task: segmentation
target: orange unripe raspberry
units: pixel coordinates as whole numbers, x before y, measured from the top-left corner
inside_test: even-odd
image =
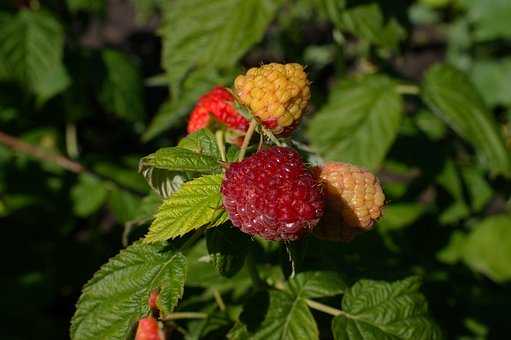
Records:
[[[286,64],[271,63],[257,68],[250,68],[245,75],[241,75],[236,78],[234,84],[234,91],[241,103],[249,108],[255,116],[259,118],[263,124],[268,128],[276,135],[287,135],[297,126],[308,103],[310,98],[310,92],[309,81],[302,65],[296,63]]]
[[[314,234],[319,238],[323,239],[347,242],[351,241],[359,233],[371,229],[376,221],[381,217],[385,199],[383,191],[379,181],[373,174],[366,170],[351,164],[334,162],[328,162],[321,167],[314,168],[314,173],[316,177],[323,185],[326,198],[326,207],[324,216],[314,230]]]

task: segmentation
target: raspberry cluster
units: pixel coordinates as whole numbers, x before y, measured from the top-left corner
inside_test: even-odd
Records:
[[[243,160],[246,151],[254,131],[262,132],[279,145],[278,137],[286,136],[296,128],[310,99],[309,81],[302,65],[294,63],[286,64],[271,63],[250,69],[235,79],[233,91],[218,86],[200,98],[189,118],[188,133],[202,128],[221,125],[226,131],[225,140],[241,147],[240,156],[241,161],[228,166],[222,186],[223,204],[233,224],[244,232],[253,235],[258,235],[269,240],[294,240],[311,231],[319,238],[340,241],[351,241],[358,233],[370,229],[381,215],[384,203],[384,194],[377,178],[369,172],[353,165],[344,163],[328,163],[313,170],[314,174],[307,169],[298,153],[290,148],[274,147],[260,151]],[[254,127],[261,123],[266,129],[258,130]],[[249,123],[250,117],[256,118]]]
[[[234,84],[234,90],[241,103],[249,107],[253,114],[259,118],[266,127],[270,128],[275,135],[284,135],[293,130],[300,120],[303,112],[307,106],[310,98],[310,93],[309,82],[305,73],[302,65],[294,63],[282,65],[284,64],[271,63],[257,68],[250,68],[245,75],[241,75],[236,78]]]
[[[323,214],[324,204],[323,194],[320,187],[310,171],[306,168],[299,154],[291,148],[273,147],[258,152],[240,162],[231,164],[226,172],[221,191],[223,195],[223,204],[233,224],[244,232],[253,235],[258,235],[269,240],[295,240],[299,238],[305,233],[311,231]]]
[[[326,201],[326,212],[321,222],[314,230],[315,235],[323,239],[349,242],[359,233],[370,229],[382,214],[385,198],[382,188],[377,178],[370,172],[354,165],[345,163],[330,162],[313,170],[316,177],[322,184],[325,191]]]

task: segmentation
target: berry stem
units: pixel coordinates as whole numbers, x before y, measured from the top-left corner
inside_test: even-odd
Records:
[[[246,153],[246,149],[248,148],[249,143],[257,125],[257,121],[255,119],[251,119],[249,127],[245,135],[241,148],[239,155],[238,161],[241,162],[244,158]]]
[[[263,132],[274,144],[278,146],[282,146],[282,144],[276,136],[268,129],[262,126],[262,128],[261,126]]]
[[[224,139],[225,131],[221,129],[217,131],[216,131],[215,135],[216,139],[217,146],[218,146],[222,162],[226,162],[226,155]]]

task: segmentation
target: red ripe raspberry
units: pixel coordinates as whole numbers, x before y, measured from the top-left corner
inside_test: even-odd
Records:
[[[234,106],[234,97],[228,90],[220,86],[217,86],[200,98],[190,116],[188,124],[188,133],[190,133],[205,127],[209,126],[211,115],[219,122],[232,129],[245,132],[248,128],[249,122],[237,112]]]
[[[188,122],[187,129],[187,133],[192,133],[198,130],[208,127],[210,123],[211,119],[210,115],[207,109],[201,105],[199,101],[190,115]]]
[[[165,336],[161,330],[159,326],[158,322],[153,316],[149,316],[140,320],[139,320],[135,338],[135,340],[165,340]]]
[[[223,202],[233,224],[244,232],[253,235],[258,235],[269,240],[295,240],[299,238],[305,233],[311,231],[323,214],[324,204],[321,187],[304,165],[300,155],[293,149],[281,147],[273,147],[256,153],[241,162],[231,164],[227,170],[222,186]]]

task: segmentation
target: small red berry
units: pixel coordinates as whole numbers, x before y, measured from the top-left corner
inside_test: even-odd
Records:
[[[190,116],[188,123],[188,133],[207,127],[212,122],[212,118],[231,129],[244,132],[248,129],[249,122],[242,116],[238,112],[235,108],[234,105],[235,100],[233,95],[226,89],[220,86],[217,86],[200,98]]]
[[[222,186],[223,204],[229,215],[233,224],[242,231],[251,235],[258,235],[269,240],[296,240],[306,233],[311,231],[323,214],[324,202],[321,187],[310,172],[305,166],[299,154],[293,149],[282,147],[274,147],[260,151],[240,162],[231,164],[227,170]]]
[[[139,320],[135,338],[135,340],[165,340],[165,336],[160,328],[157,320],[153,316],[149,316]]]

